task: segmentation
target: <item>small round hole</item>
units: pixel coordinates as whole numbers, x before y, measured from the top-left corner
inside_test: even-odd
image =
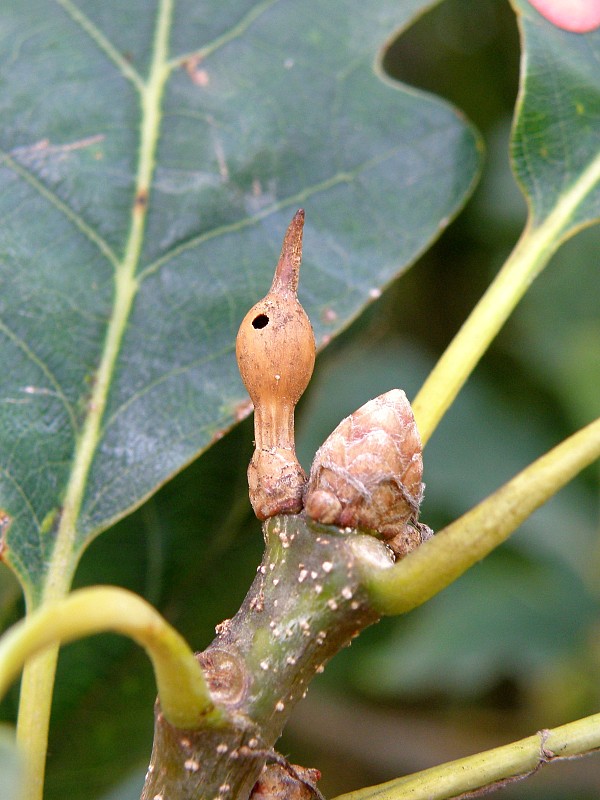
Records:
[[[263,329],[268,325],[269,321],[269,317],[265,314],[258,314],[252,322],[252,326],[256,329]]]

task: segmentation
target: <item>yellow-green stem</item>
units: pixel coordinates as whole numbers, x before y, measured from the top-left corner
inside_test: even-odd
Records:
[[[457,760],[379,785],[365,788],[339,796],[335,800],[421,800],[440,800],[457,797],[484,787],[499,786],[508,781],[527,776],[544,764],[556,759],[579,756],[600,748],[600,713],[548,730],[544,730],[519,741]]]
[[[508,537],[534,511],[574,477],[577,473],[600,457],[600,418],[567,439],[540,458],[483,501],[388,570],[375,571],[367,578],[370,594],[378,610],[385,615],[403,613],[423,603],[444,588]]]
[[[438,424],[498,332],[533,280],[545,265],[558,245],[556,239],[547,237],[543,228],[532,231],[528,227],[503,267],[434,367],[413,402],[413,410],[423,444],[428,441]]]
[[[550,214],[541,222],[529,222],[515,248],[505,264],[433,369],[414,401],[413,409],[422,440],[425,444],[486,350],[531,283],[547,263],[562,241],[578,229],[572,221],[579,206],[600,182],[600,155],[598,155],[580,175],[570,188],[561,194]]]
[[[25,786],[23,794],[25,800],[35,800],[43,796],[47,742],[55,674],[58,655],[58,647],[52,646],[28,662],[25,666],[21,683],[17,735],[17,741],[25,760]]]
[[[128,591],[115,587],[99,586],[79,590],[60,600],[48,603],[11,628],[0,641],[0,698],[16,677],[26,661],[52,644],[66,643],[85,636],[105,631],[113,631],[129,636],[144,648],[153,663],[163,714],[174,727],[191,729],[208,720],[216,724],[223,720],[222,712],[214,706],[200,666],[184,639],[172,628],[156,610],[140,597]],[[54,646],[50,652],[53,657],[55,652]],[[48,652],[41,659],[50,657]],[[35,711],[30,718],[35,719]]]

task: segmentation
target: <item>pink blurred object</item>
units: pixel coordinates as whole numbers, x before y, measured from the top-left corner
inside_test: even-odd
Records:
[[[549,21],[558,27],[571,32],[580,33],[591,32],[600,26],[600,0],[529,0],[532,6]]]

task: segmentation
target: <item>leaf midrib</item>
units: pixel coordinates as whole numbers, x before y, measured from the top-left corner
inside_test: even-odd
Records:
[[[135,275],[142,249],[150,188],[155,165],[156,153],[160,130],[162,96],[170,71],[168,64],[168,44],[173,11],[173,0],[160,0],[158,9],[150,67],[147,81],[142,84],[134,82],[140,94],[141,116],[140,142],[134,199],[130,216],[129,233],[123,258],[115,267],[115,290],[113,310],[107,329],[104,345],[86,415],[80,434],[77,438],[71,472],[65,491],[63,506],[52,556],[41,599],[46,602],[60,598],[68,591],[77,560],[76,553],[77,525],[91,467],[101,436],[101,426],[122,341],[139,285]]]

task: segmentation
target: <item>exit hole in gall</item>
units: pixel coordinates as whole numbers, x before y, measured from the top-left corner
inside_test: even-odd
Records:
[[[258,314],[252,322],[252,326],[256,329],[263,329],[268,325],[269,321],[269,317],[265,314]]]

